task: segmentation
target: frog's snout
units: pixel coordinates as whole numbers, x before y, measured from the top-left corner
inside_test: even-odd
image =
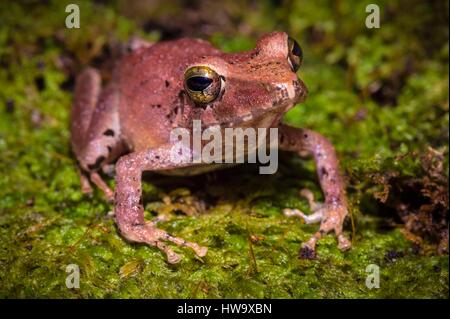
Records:
[[[298,78],[297,79],[293,81],[293,85],[295,94],[295,103],[299,103],[304,102],[307,96],[308,92],[308,90],[304,82]]]
[[[274,85],[275,89],[275,105],[283,105],[290,104],[294,105],[304,101],[306,97],[307,93],[307,89],[304,83],[300,79],[296,78],[290,82],[279,83]]]

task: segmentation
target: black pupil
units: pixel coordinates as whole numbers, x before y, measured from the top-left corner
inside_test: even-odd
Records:
[[[196,76],[188,79],[187,79],[186,83],[188,88],[193,91],[202,91],[208,87],[213,81],[212,79],[206,77],[200,76]]]
[[[296,41],[293,41],[292,54],[296,56],[301,57],[302,55],[302,51],[300,47]]]

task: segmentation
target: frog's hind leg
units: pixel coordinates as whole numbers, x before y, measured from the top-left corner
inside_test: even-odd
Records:
[[[71,110],[71,125],[70,129],[71,133],[71,144],[74,152],[78,158],[85,144],[85,137],[94,111],[101,91],[101,78],[99,73],[96,69],[88,68],[84,70],[77,76],[74,93],[74,98]],[[90,195],[92,194],[92,187],[91,187],[88,174],[79,167],[78,172],[80,179],[82,193]]]
[[[70,129],[71,133],[71,143],[75,153],[78,154],[83,148],[85,144],[87,131],[88,131],[92,116],[97,104],[101,90],[101,78],[99,72],[93,68],[87,68],[78,75],[76,79],[74,94],[74,98],[71,110],[71,125]]]
[[[119,139],[120,131],[117,111],[118,105],[118,97],[115,89],[110,85],[101,90],[101,81],[99,72],[93,68],[88,68],[81,73],[77,78],[75,89],[75,96],[71,114],[71,140],[72,146],[82,170],[80,177],[83,192],[91,193],[91,189],[89,185],[89,180],[102,190],[108,200],[112,201],[113,197],[113,192],[103,180],[98,172],[100,170],[111,161],[123,152],[123,146]]]

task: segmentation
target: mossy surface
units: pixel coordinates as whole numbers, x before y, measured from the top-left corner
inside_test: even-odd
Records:
[[[364,27],[366,1],[284,1],[281,7],[274,1],[216,2],[196,1],[196,6],[188,7],[186,1],[143,1],[133,5],[120,1],[105,5],[78,1],[81,12],[81,29],[65,29],[65,1],[26,1],[21,5],[14,1],[1,1],[0,9],[0,297],[130,298],[448,298],[448,254],[439,254],[434,233],[407,231],[398,210],[417,210],[428,202],[435,203],[432,196],[421,193],[427,181],[436,177],[426,167],[427,157],[440,162],[442,177],[448,179],[448,1],[377,1],[382,9],[381,29],[368,29]],[[310,212],[306,201],[299,196],[298,190],[307,186],[321,199],[313,162],[283,155],[278,174],[259,176],[253,166],[246,166],[195,178],[170,178],[153,175],[146,176],[143,190],[147,220],[158,213],[170,216],[160,227],[182,237],[209,247],[207,257],[199,258],[186,249],[173,248],[185,256],[178,265],[169,265],[158,249],[125,242],[118,234],[114,221],[106,214],[113,209],[97,190],[92,198],[82,196],[74,157],[70,150],[68,125],[74,74],[87,64],[104,68],[113,47],[134,34],[154,41],[184,35],[201,36],[228,52],[251,48],[259,34],[274,30],[285,30],[302,44],[306,60],[299,74],[310,90],[307,101],[291,110],[285,117],[286,123],[317,130],[332,140],[338,151],[347,180],[352,217],[345,228],[355,247],[349,252],[340,252],[332,235],[327,236],[319,243],[317,260],[298,259],[299,246],[316,231],[317,225],[302,225],[298,219],[284,217],[281,210],[288,206]],[[80,289],[68,289],[65,284],[68,264],[77,264],[81,270]],[[366,267],[371,264],[380,266],[380,289],[366,288]],[[449,227],[445,198],[433,207],[444,216],[444,229]],[[202,19],[187,13],[198,12]]]

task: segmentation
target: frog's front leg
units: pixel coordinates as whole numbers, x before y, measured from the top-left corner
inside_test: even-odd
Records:
[[[169,241],[181,246],[190,248],[199,256],[205,256],[208,248],[202,247],[195,243],[189,242],[183,239],[175,237],[164,231],[155,227],[156,222],[148,222],[144,221],[144,211],[141,199],[142,194],[141,187],[141,179],[143,171],[156,171],[181,167],[187,165],[182,163],[175,163],[171,159],[171,152],[170,147],[131,153],[120,158],[116,165],[115,213],[115,218],[122,235],[129,241],[148,244],[156,247],[163,251],[167,256],[169,263],[176,263],[180,261],[181,256],[177,254],[168,246],[163,241]]]
[[[348,213],[348,206],[345,191],[345,185],[342,177],[339,171],[339,162],[333,146],[327,139],[318,133],[307,129],[294,128],[286,125],[280,125],[279,130],[279,141],[280,149],[284,150],[297,152],[301,156],[312,155],[315,161],[316,169],[322,190],[325,198],[325,202],[320,204],[315,202],[311,192],[304,190],[300,193],[308,199],[313,214],[308,216],[297,210],[285,209],[284,213],[289,216],[296,215],[304,219],[306,223],[321,222],[319,231],[315,233],[309,241],[303,244],[299,255],[304,258],[315,258],[315,247],[318,240],[327,233],[334,230],[338,240],[338,247],[342,250],[346,250],[351,247],[351,243],[344,235],[342,231],[344,220]]]

